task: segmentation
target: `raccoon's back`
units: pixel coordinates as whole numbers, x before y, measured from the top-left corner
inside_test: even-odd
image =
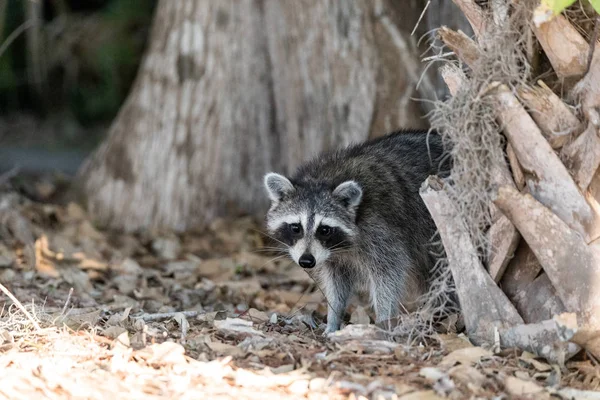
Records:
[[[363,190],[363,197],[357,212],[357,224],[369,241],[401,240],[415,257],[422,258],[416,253],[423,252],[422,244],[430,239],[435,227],[427,210],[419,194],[419,188],[429,175],[447,176],[451,166],[450,158],[445,154],[441,138],[436,132],[418,131],[401,131],[340,150],[322,154],[299,168],[292,180],[297,182],[308,181],[320,182],[332,189],[344,181],[353,180],[359,183]]]
[[[428,175],[435,174],[446,175],[450,167],[450,158],[445,156],[441,138],[436,132],[420,131],[398,131],[363,143],[352,145],[340,150],[323,153],[300,167],[292,177],[292,181],[315,181],[326,182],[334,187],[347,180],[356,180],[367,192],[383,194],[394,188],[380,186],[385,184],[399,185],[411,192],[418,192],[420,185]]]

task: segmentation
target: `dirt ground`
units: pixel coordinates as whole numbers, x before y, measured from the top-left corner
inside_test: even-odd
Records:
[[[0,281],[7,291],[0,295],[0,397],[10,399],[150,399],[167,398],[244,399],[367,398],[371,399],[566,398],[599,399],[600,368],[583,354],[563,365],[552,365],[516,350],[495,351],[474,346],[462,335],[445,332],[425,342],[407,343],[407,338],[395,337],[369,324],[369,312],[356,303],[350,308],[350,325],[328,339],[322,336],[326,302],[310,277],[286,259],[266,253],[260,225],[250,219],[215,222],[208,230],[177,235],[169,232],[146,232],[133,235],[99,230],[80,207],[72,203],[60,205],[30,201],[5,189],[0,195]],[[56,187],[40,181],[34,188],[40,199],[51,198]]]

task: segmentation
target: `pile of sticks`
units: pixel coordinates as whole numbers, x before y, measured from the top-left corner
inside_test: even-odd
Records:
[[[499,82],[490,84],[487,93],[493,97],[497,119],[507,140],[507,163],[493,184],[492,224],[487,232],[492,251],[482,260],[469,235],[469,231],[448,194],[448,183],[431,176],[421,187],[421,195],[434,219],[442,239],[456,285],[468,335],[476,343],[498,345],[503,348],[518,347],[554,362],[564,362],[582,349],[600,359],[600,197],[600,49],[594,36],[590,42],[596,46],[595,52],[588,42],[562,14],[540,25],[531,22],[528,34],[545,53],[567,93],[561,98],[542,81],[512,89]],[[464,64],[473,65],[485,49],[486,29],[507,19],[507,12],[518,0],[491,0],[487,13],[473,0],[454,0],[466,16],[475,32],[476,40],[443,26],[439,31],[440,38]],[[470,76],[455,65],[443,65],[440,72],[454,96]],[[569,107],[562,99],[567,98],[578,107]]]

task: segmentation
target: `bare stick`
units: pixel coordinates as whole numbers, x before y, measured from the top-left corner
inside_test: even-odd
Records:
[[[38,323],[33,317],[25,308],[19,300],[1,283],[0,284],[0,291],[1,291],[22,311],[29,321],[30,321],[37,331],[38,331],[42,330]]]
[[[411,33],[411,37],[415,32],[418,27],[428,8],[431,2],[431,0],[428,0],[422,12],[419,17],[418,21],[416,23]]]
[[[563,15],[558,15],[539,26],[533,23],[533,30],[559,78],[578,77],[583,76],[587,68],[586,59],[583,55],[588,53],[589,49],[588,43]]]
[[[524,102],[525,106],[545,137],[549,142],[553,149],[561,148],[569,139],[571,135],[580,128],[581,123],[568,106],[547,86],[542,81],[538,81],[538,86],[533,87],[523,86],[518,90],[519,99]]]
[[[581,236],[567,225],[558,217],[528,194],[522,194],[513,188],[506,186],[499,188],[494,202],[513,222],[528,243],[543,267],[567,310],[576,314],[577,335],[573,337],[573,341],[583,346],[596,356],[600,356],[600,244],[596,243],[587,246]]]
[[[61,313],[61,315],[64,315],[70,302],[74,289],[71,287],[69,291],[68,296],[65,303]]]
[[[587,244],[600,236],[600,228],[599,217],[588,203],[566,168],[545,139],[537,125],[523,107],[517,99],[505,85],[498,85],[496,97],[498,104],[498,118],[504,127],[504,132],[513,148],[520,164],[526,173],[527,185],[532,195],[545,206],[549,208],[570,227],[585,237]]]
[[[489,22],[483,11],[480,6],[476,4],[473,0],[453,0],[455,4],[459,7],[469,22],[477,38],[480,40],[486,28],[486,27]]]
[[[460,31],[455,31],[444,26],[437,31],[440,38],[456,55],[461,61],[470,66],[472,66],[480,57],[479,49],[476,43],[464,33]]]
[[[586,191],[600,165],[600,139],[598,136],[598,129],[590,122],[586,129],[577,139],[563,147],[561,154],[565,164],[569,169],[582,191]]]
[[[598,39],[600,28],[600,17],[598,16],[597,16],[595,21],[594,28],[590,42],[590,46],[587,63],[586,74],[590,71],[594,54],[596,47],[596,43]]]
[[[13,31],[6,39],[0,47],[0,58],[6,50],[18,37],[20,35],[25,31],[35,25],[35,21],[27,20]]]
[[[469,337],[476,343],[493,343],[494,337],[494,328],[505,328],[524,323],[517,311],[480,263],[477,252],[471,241],[468,231],[462,219],[458,214],[450,198],[446,192],[442,180],[434,176],[430,176],[421,187],[420,194],[434,220],[445,248],[450,268],[455,282]]]
[[[144,314],[140,316],[132,317],[135,319],[140,319],[146,322],[151,321],[172,318],[178,314],[183,314],[187,318],[191,317],[195,317],[206,313],[203,311],[179,311],[177,312],[160,313],[150,314]]]
[[[500,337],[501,345],[506,348],[516,347],[545,358],[549,361],[561,365],[567,360],[577,353],[580,349],[577,345],[563,341],[560,335],[555,321],[551,320],[547,320],[534,324],[530,324],[518,325],[504,330],[500,330]]]

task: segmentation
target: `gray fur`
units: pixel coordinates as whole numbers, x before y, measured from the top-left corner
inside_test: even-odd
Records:
[[[435,132],[406,132],[395,133],[337,151],[323,154],[300,167],[290,179],[272,173],[265,176],[265,185],[273,203],[266,217],[269,234],[282,243],[295,262],[304,254],[312,254],[316,260],[316,267],[306,270],[322,285],[329,304],[326,333],[339,329],[349,297],[356,291],[368,291],[379,323],[394,317],[403,309],[408,309],[424,291],[429,273],[435,262],[427,246],[435,232],[435,226],[419,194],[419,187],[429,175],[447,176],[450,166],[449,158],[445,157],[440,137]],[[327,236],[327,226],[334,227],[333,233]],[[294,234],[293,229],[301,231]]]

